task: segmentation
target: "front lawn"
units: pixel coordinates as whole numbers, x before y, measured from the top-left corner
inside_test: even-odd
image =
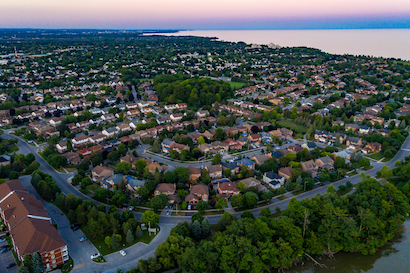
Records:
[[[383,158],[384,157],[382,152],[376,152],[378,153],[368,154],[367,157],[368,157],[378,161],[379,160]]]

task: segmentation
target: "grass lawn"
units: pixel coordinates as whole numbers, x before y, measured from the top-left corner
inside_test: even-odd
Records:
[[[218,210],[216,211],[204,211],[206,212],[200,214],[204,215],[214,215],[223,214],[224,212],[224,210]]]
[[[376,152],[378,153],[369,154],[366,156],[373,159],[378,160],[382,159],[384,157],[382,152]]]
[[[176,216],[185,216],[185,212],[179,212],[173,211],[172,210],[171,215]]]
[[[283,195],[277,198],[282,201],[283,200],[287,199],[289,197],[287,197]]]
[[[228,82],[233,89],[236,90],[241,88],[247,84],[240,82],[234,82],[228,81]]]
[[[297,124],[294,122],[290,120],[281,120],[277,123],[284,127],[287,127],[297,132],[294,133],[300,133],[304,134],[307,133],[308,128],[305,126]]]
[[[356,171],[346,174],[350,177],[358,174],[358,172]]]
[[[142,237],[138,238],[136,238],[132,244],[127,244],[125,238],[122,238],[122,245],[121,247],[117,249],[109,248],[105,242],[104,243],[104,239],[100,240],[90,240],[103,256],[107,255],[120,250],[128,247],[136,243],[141,242],[148,244],[156,235],[152,234],[151,237],[146,229],[143,233]]]
[[[369,167],[364,167],[363,170],[366,171],[373,169],[373,166],[367,166]]]

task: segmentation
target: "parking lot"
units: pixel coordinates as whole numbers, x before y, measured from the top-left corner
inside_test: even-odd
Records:
[[[6,266],[11,263],[16,263],[11,250],[8,251],[4,253],[0,253],[0,272],[4,272],[17,273],[18,269],[18,266],[12,267],[14,268],[7,269]],[[1,244],[0,242],[0,247],[4,245],[7,245],[7,242],[2,242]]]

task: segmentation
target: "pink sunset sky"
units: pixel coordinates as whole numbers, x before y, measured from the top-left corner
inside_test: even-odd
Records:
[[[1,0],[0,11],[0,28],[100,28],[123,29],[266,29],[321,28],[410,28],[410,0],[234,0],[108,0]]]

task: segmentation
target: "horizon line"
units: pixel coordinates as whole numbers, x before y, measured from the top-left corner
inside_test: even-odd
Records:
[[[0,28],[0,30],[39,30],[56,30],[65,31],[63,30],[83,31],[87,30],[92,31],[103,31],[101,30],[110,31],[165,31],[174,31],[172,32],[179,31],[239,31],[243,31],[274,30],[363,30],[386,29],[410,29],[410,27],[380,27],[374,26],[376,27],[351,28],[347,27],[342,27],[338,28],[336,27],[328,28],[324,27],[318,28],[261,28],[250,28],[246,29],[228,28],[219,29],[213,28],[202,28],[183,29],[175,28],[177,29],[148,28],[142,29],[120,28],[43,28],[27,27],[5,28]]]

